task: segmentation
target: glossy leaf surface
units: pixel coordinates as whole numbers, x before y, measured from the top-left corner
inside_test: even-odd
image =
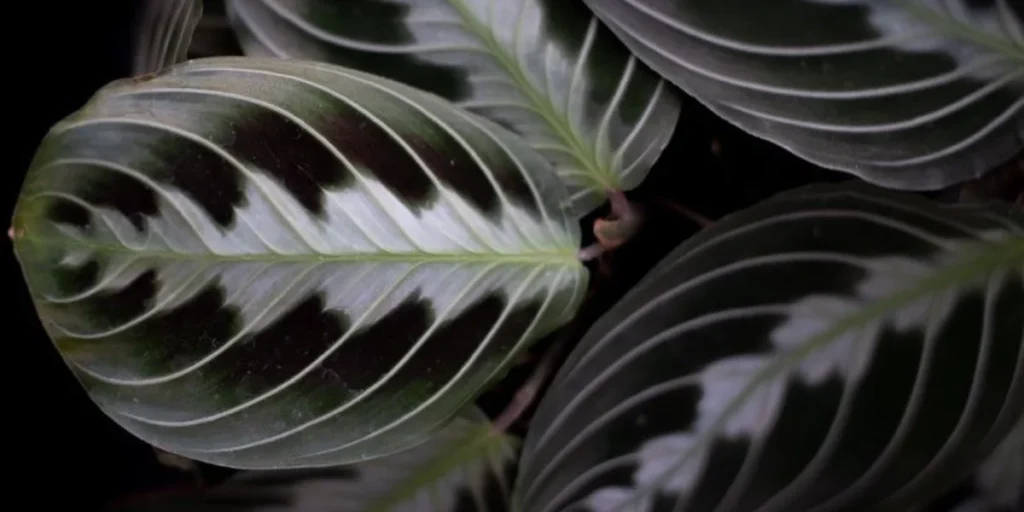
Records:
[[[566,191],[543,158],[502,128],[404,85],[328,64],[229,57],[189,61],[146,80],[122,81],[101,90],[83,109],[54,127],[41,146],[26,179],[15,217],[16,249],[43,323],[66,361],[104,411],[133,434],[169,452],[219,465],[256,469],[332,465],[384,455],[422,441],[498,375],[522,347],[571,318],[586,286],[586,272],[575,256],[580,242],[577,223],[557,207]]]
[[[607,189],[633,189],[642,181],[672,135],[680,111],[675,91],[634,57],[579,1],[553,0],[227,0],[230,13],[246,54],[329,61],[398,80],[437,94],[513,130],[551,160],[571,192],[571,210],[582,216],[602,203]]]
[[[1024,215],[995,207],[941,206],[912,195],[855,185],[810,187],[788,192],[719,221],[679,247],[591,328],[556,376],[530,427],[516,489],[518,509],[539,512],[558,510],[724,512],[910,510],[968,477],[1022,421],[1024,394]]]
[[[1024,148],[1024,6],[1012,0],[774,0],[766,3],[741,0],[584,0],[640,59],[724,118],[753,134],[771,141],[816,164],[854,174],[876,184],[899,189],[934,189],[979,176]]]
[[[446,511],[475,512],[507,512],[511,485],[508,477],[516,458],[516,440],[494,430],[477,410],[472,418],[460,417],[426,442],[403,452],[366,462],[332,468],[241,472],[221,485],[194,496],[169,497],[162,496],[116,510],[140,512],[431,512]]]
[[[158,71],[166,67],[186,60],[191,41],[203,15],[203,0],[143,0],[139,5],[133,30],[135,45],[133,50],[132,71],[135,76]]]

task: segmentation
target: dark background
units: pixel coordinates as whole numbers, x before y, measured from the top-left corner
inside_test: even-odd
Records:
[[[159,464],[149,446],[124,432],[94,406],[66,368],[38,322],[8,240],[3,250],[3,289],[11,305],[4,311],[5,385],[4,424],[14,430],[6,430],[6,464],[16,477],[8,482],[8,500],[31,504],[14,508],[66,507],[77,512],[99,510],[106,504],[159,490],[187,489],[196,485],[195,475]],[[697,230],[697,225],[664,205],[682,205],[713,219],[750,205],[781,191],[810,183],[850,180],[850,176],[817,168],[768,143],[753,138],[719,120],[692,99],[687,99],[671,143],[645,184],[628,196],[646,209],[648,221],[635,240],[609,257],[593,278],[594,292],[570,331],[578,334],[641,277],[659,258]],[[3,81],[7,83],[4,123],[13,140],[7,140],[1,216],[9,223],[17,194],[35,148],[51,125],[80,107],[99,87],[112,80],[128,76],[131,50],[130,26],[137,2],[130,0],[103,0],[99,1],[18,3],[18,12],[9,11]],[[486,411],[496,414],[516,389],[548,342],[541,342],[508,379],[481,400]],[[206,484],[214,483],[229,473],[205,466],[202,477]],[[582,222],[588,237],[593,219],[607,212],[601,210]]]
[[[174,484],[186,475],[156,463],[151,448],[121,430],[94,406],[60,359],[37,320],[8,239],[3,238],[3,293],[8,306],[3,313],[4,379],[4,465],[15,477],[7,480],[5,509],[31,510],[57,506],[70,511],[93,511],[114,497]],[[57,2],[22,2],[6,6],[3,75],[5,86],[3,129],[9,138],[5,141],[3,201],[0,215],[5,226],[10,222],[16,196],[35,149],[50,126],[79,107],[104,83],[129,74],[129,25],[136,2],[131,0],[101,0]]]

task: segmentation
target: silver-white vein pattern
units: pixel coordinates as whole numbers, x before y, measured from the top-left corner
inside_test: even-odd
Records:
[[[971,477],[967,483],[970,487],[967,498],[956,504],[949,512],[1014,512],[1024,508],[1024,421],[1018,423],[1015,429]]]
[[[247,54],[328,61],[364,70],[440,94],[456,104],[495,121],[526,138],[531,145],[552,161],[571,194],[571,209],[581,216],[601,204],[608,189],[631,189],[640,184],[665,147],[675,127],[680,107],[676,91],[637,59],[580,3],[560,0],[364,0],[341,2],[330,0],[228,0],[229,12]]]
[[[272,59],[216,58],[191,61],[144,80],[116,83],[101,91],[81,111],[55,126],[42,144],[24,186],[15,219],[16,249],[43,322],[65,359],[103,410],[132,433],[166,451],[239,469],[324,466],[381,456],[420,442],[498,375],[521,348],[571,318],[586,286],[586,271],[574,256],[579,245],[578,225],[557,207],[566,192],[544,159],[503,129],[432,96],[393,82],[332,65]]]
[[[582,509],[594,512],[709,511],[723,512],[908,510],[969,476],[1020,423],[1024,409],[1024,253],[1024,215],[993,207],[940,206],[910,195],[858,185],[810,187],[782,195],[720,221],[670,254],[626,297],[595,324],[563,366],[542,401],[527,439],[516,492],[518,509],[542,512]]]
[[[780,0],[769,2],[738,0],[584,0],[640,59],[724,118],[751,133],[771,141],[816,164],[854,174],[876,184],[899,189],[937,189],[981,175],[1024,149],[1024,8],[1010,0]]]
[[[130,510],[140,512],[424,512],[450,511],[471,512],[507,512],[511,486],[508,476],[516,459],[516,444],[513,439],[492,429],[481,412],[471,409],[475,413],[458,418],[423,444],[396,454],[357,464],[320,469],[239,472],[226,482],[203,493],[174,500],[164,496],[133,506]]]
[[[134,32],[135,46],[133,50],[132,73],[138,75],[158,71],[166,67],[186,60],[193,34],[196,30],[203,15],[203,0],[143,0],[140,4],[139,13],[135,21]]]

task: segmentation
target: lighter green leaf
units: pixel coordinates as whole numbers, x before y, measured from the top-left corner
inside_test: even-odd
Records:
[[[166,67],[185,60],[193,35],[203,16],[203,0],[142,0],[134,27],[134,41],[132,71],[135,76],[161,70]]]
[[[472,413],[457,419],[424,443],[403,452],[366,462],[317,470],[248,471],[239,473],[223,484],[196,495],[187,495],[177,499],[164,496],[123,509],[139,512],[355,512],[423,511],[503,512],[508,510],[508,499],[511,487],[508,477],[516,458],[517,440],[493,429],[481,412],[471,408]]]
[[[937,189],[982,175],[1024,148],[1024,8],[1014,0],[780,0],[765,2],[740,0],[584,0],[642,60],[720,115],[748,132],[771,141],[818,165],[854,174],[873,183],[899,189]]]
[[[597,512],[649,510],[654,502],[679,512],[721,512],[909,510],[967,478],[1024,418],[1024,216],[995,207],[937,205],[919,197],[857,185],[811,187],[783,194],[718,222],[674,251],[592,328],[569,357],[540,404],[528,435],[515,493],[518,511],[545,512],[570,509]]]
[[[334,465],[381,456],[422,441],[502,372],[523,347],[571,318],[586,286],[586,271],[575,257],[580,241],[577,222],[557,207],[566,192],[544,159],[511,134],[436,97],[384,79],[327,64],[279,60],[224,57],[189,61],[143,81],[122,81],[100,91],[82,110],[54,127],[43,142],[29,172],[15,216],[16,249],[40,316],[58,349],[102,409],[130,432],[168,452],[220,465],[253,469]]]
[[[680,112],[676,92],[635,58],[580,3],[558,0],[361,0],[341,2],[330,0],[228,0],[229,12],[247,54],[320,60],[354,67],[440,94],[461,106],[512,129],[553,162],[571,194],[571,210],[581,216],[600,205],[609,189],[629,190],[639,185],[669,140]]]

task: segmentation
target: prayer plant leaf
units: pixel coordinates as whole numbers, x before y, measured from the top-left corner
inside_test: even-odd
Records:
[[[1024,435],[1024,422],[1020,422],[1011,434],[992,453],[973,474],[926,505],[917,509],[921,512],[1019,512],[1024,506]]]
[[[580,217],[604,202],[608,189],[631,189],[639,185],[666,146],[678,120],[680,105],[676,90],[640,62],[579,1],[553,0],[249,0],[228,0],[229,13],[246,54],[328,61],[394,79],[436,93],[523,136],[535,148],[551,160],[571,193],[567,207]]]
[[[672,252],[619,303],[596,322],[565,363],[540,404],[527,437],[516,490],[517,510],[732,512],[909,510],[965,479],[1021,423],[1024,404],[1024,215],[994,206],[943,206],[910,194],[857,185],[812,186],[781,195],[719,221]]]
[[[437,512],[450,511],[473,512],[507,512],[511,487],[510,475],[514,469],[518,442],[514,438],[493,429],[483,414],[476,410],[471,416],[458,418],[424,443],[402,452],[366,462],[329,468],[240,472],[223,484],[196,495],[161,496],[139,503],[127,504],[114,510],[140,512]]]
[[[766,3],[741,0],[584,0],[600,18],[648,65],[729,121],[752,134],[767,139],[816,164],[857,175],[870,182],[896,189],[937,189],[982,175],[1024,148],[1024,5],[1012,0],[774,0]]]
[[[578,223],[557,207],[566,191],[545,160],[510,133],[439,98],[381,78],[323,63],[235,57],[190,60],[144,80],[123,80],[101,90],[82,110],[54,126],[40,147],[24,184],[12,229],[18,256],[43,323],[59,350],[99,406],[126,430],[166,451],[212,464],[247,469],[328,466],[386,455],[422,441],[503,372],[521,348],[572,318],[586,287],[587,273],[576,256],[580,241]]]
[[[1024,422],[1020,422],[1010,435],[992,454],[970,478],[951,507],[926,509],[927,512],[946,512],[1016,512],[1024,509]]]
[[[135,45],[133,52],[132,72],[135,76],[158,71],[174,64],[185,61],[193,36],[203,16],[203,0],[142,0],[138,7],[139,11],[133,28]]]

